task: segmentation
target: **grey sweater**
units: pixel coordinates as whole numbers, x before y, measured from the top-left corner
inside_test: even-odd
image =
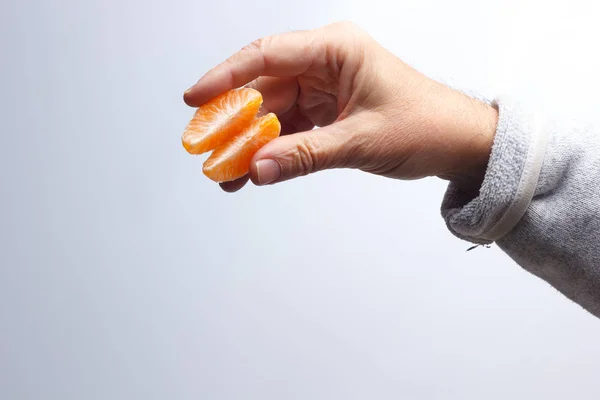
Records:
[[[500,100],[493,103],[499,110],[499,121],[486,175],[477,198],[469,197],[453,185],[449,186],[442,205],[442,214],[449,228],[456,236],[474,243],[485,244],[494,242],[522,267],[548,282],[561,292],[596,316],[600,318],[600,129],[559,123],[543,115],[535,114],[508,100]]]

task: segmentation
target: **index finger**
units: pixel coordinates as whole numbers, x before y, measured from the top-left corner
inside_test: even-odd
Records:
[[[184,93],[184,100],[189,106],[197,107],[207,102],[213,98],[229,90],[240,87],[261,76],[269,76],[280,77],[300,75],[309,69],[315,56],[320,49],[315,44],[317,36],[313,31],[299,31],[260,39],[245,47],[208,72],[194,85]]]

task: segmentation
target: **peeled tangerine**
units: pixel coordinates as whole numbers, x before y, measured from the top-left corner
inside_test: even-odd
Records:
[[[248,173],[251,160],[255,153],[263,146],[270,141],[278,137],[280,132],[281,126],[275,114],[271,113],[257,119],[239,135],[234,138],[230,141],[216,148],[209,158],[205,162],[203,166],[203,171],[206,176],[217,182],[222,182],[234,180],[242,177]]]
[[[242,177],[248,173],[251,159],[260,148],[270,141],[278,137],[281,129],[280,124],[276,116],[270,113],[260,118],[255,118],[262,103],[261,93],[251,88],[232,89],[198,108],[182,136],[182,144],[190,154],[200,154],[211,150],[215,150],[204,163],[203,171],[206,176],[217,182],[231,181]]]

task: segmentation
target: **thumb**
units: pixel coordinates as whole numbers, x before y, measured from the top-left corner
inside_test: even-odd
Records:
[[[342,121],[331,125],[313,130],[279,137],[262,147],[254,156],[251,162],[249,175],[253,183],[257,185],[263,185],[280,182],[326,169],[351,167],[353,164],[350,135],[346,130]]]

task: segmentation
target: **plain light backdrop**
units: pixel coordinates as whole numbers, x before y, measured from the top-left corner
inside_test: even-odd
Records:
[[[600,87],[598,47],[600,7],[596,1],[370,0],[241,1],[237,0],[3,0],[0,5],[0,368],[0,398],[8,400],[253,399],[599,399],[600,322],[545,283],[525,272],[495,247],[465,253],[468,244],[449,235],[439,214],[444,181],[400,182],[352,171],[330,171],[267,188],[248,187],[235,195],[225,194],[201,174],[202,157],[190,157],[180,145],[180,135],[193,111],[182,104],[181,93],[211,67],[259,36],[315,27],[343,19],[355,21],[398,56],[436,79],[492,97],[505,93],[575,120],[596,117]]]

